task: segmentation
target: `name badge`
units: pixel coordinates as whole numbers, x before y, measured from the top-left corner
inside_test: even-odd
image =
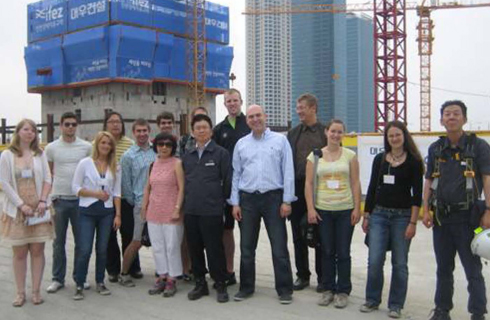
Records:
[[[466,162],[465,161],[461,161],[461,166],[466,166]]]
[[[25,169],[21,171],[21,177],[24,178],[31,178],[33,177],[33,173],[31,169]]]
[[[391,184],[391,185],[395,184],[395,176],[393,175],[385,175],[384,174],[383,179],[384,184]]]
[[[330,189],[339,189],[340,187],[340,181],[338,180],[327,180],[327,188]]]
[[[215,166],[215,163],[213,162],[209,162],[204,164],[206,165],[204,166]]]

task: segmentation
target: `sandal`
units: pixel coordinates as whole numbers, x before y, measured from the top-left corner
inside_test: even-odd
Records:
[[[43,303],[44,303],[44,301],[41,296],[39,291],[33,291],[32,293],[32,297],[31,299],[33,304],[35,305],[39,305]]]
[[[26,301],[26,298],[25,293],[18,293],[15,300],[12,302],[12,306],[15,307],[22,307]]]

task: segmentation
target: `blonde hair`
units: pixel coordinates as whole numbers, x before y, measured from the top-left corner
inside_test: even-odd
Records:
[[[110,141],[112,145],[112,148],[107,157],[107,162],[111,172],[114,177],[115,177],[117,164],[116,163],[116,141],[112,134],[106,131],[100,131],[96,136],[94,140],[93,146],[92,157],[93,160],[97,160],[100,156],[99,152],[98,147],[102,139],[102,138],[107,137]]]
[[[20,141],[19,132],[26,124],[30,125],[35,132],[35,138],[30,144],[29,148],[34,152],[34,156],[40,155],[43,151],[39,146],[39,137],[37,133],[37,129],[36,125],[34,121],[30,119],[22,119],[16,126],[13,138],[8,148],[12,153],[19,157],[23,156],[20,146]]]

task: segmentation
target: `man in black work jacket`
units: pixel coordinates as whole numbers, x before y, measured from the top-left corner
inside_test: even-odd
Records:
[[[229,89],[224,94],[224,104],[227,109],[228,114],[224,120],[215,126],[213,130],[213,140],[228,151],[231,157],[233,156],[234,148],[239,139],[250,133],[251,131],[246,122],[246,118],[241,109],[243,103],[240,91],[236,89]],[[233,232],[235,221],[232,215],[232,206],[225,204],[225,216],[223,240],[227,265],[228,278],[226,282],[229,286],[237,283],[234,271],[234,263],[235,245]]]
[[[317,121],[317,116],[318,102],[316,97],[308,92],[300,96],[297,100],[296,111],[301,123],[289,131],[287,137],[290,143],[292,149],[295,172],[295,190],[298,200],[292,203],[292,212],[290,218],[292,228],[297,278],[293,286],[293,290],[301,290],[308,286],[310,282],[310,275],[308,253],[308,247],[302,231],[302,224],[306,224],[307,207],[304,194],[306,159],[314,148],[321,148],[326,145],[325,126]],[[322,293],[321,280],[321,252],[319,248],[315,248],[315,267],[318,282],[317,291]]]
[[[223,205],[230,193],[230,156],[226,149],[219,146],[211,139],[212,133],[212,121],[207,115],[199,114],[191,120],[191,126],[196,143],[195,148],[191,149],[182,159],[185,177],[184,210],[184,224],[196,285],[194,289],[188,293],[189,300],[196,300],[210,293],[205,278],[206,270],[204,248],[206,251],[208,264],[211,276],[216,283],[217,295],[218,302],[225,302],[229,301],[225,282],[227,278],[225,254],[223,244]]]

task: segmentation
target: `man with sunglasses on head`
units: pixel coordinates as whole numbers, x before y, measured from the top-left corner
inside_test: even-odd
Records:
[[[55,211],[54,220],[56,237],[53,242],[52,282],[46,289],[48,293],[55,293],[64,286],[66,271],[66,256],[65,247],[68,224],[71,223],[72,231],[75,241],[75,252],[73,274],[74,278],[77,255],[77,232],[78,210],[78,198],[72,191],[71,187],[74,173],[77,166],[80,160],[90,155],[92,149],[92,145],[76,136],[76,132],[78,124],[77,116],[72,112],[66,112],[61,116],[60,123],[60,127],[61,135],[59,139],[47,145],[45,150],[53,179],[53,185],[51,194]],[[83,286],[88,290],[89,284],[87,283]]]

